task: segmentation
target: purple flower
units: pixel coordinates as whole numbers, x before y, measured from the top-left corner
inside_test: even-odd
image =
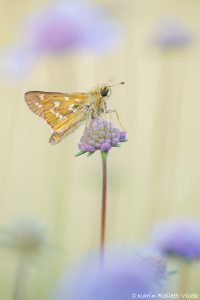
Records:
[[[156,255],[149,254],[124,252],[118,253],[112,251],[104,257],[104,264],[100,264],[99,258],[90,258],[78,271],[75,275],[70,278],[65,278],[62,283],[60,288],[54,300],[95,300],[129,300],[133,297],[138,299],[138,294],[146,294],[162,292],[164,280],[166,279],[166,265],[162,258],[161,258]]]
[[[27,34],[30,36],[26,38],[32,39],[32,46],[35,50],[53,53],[62,53],[71,49],[78,48],[92,50],[90,49],[97,50],[107,48],[113,44],[113,38],[116,38],[117,27],[105,13],[106,12],[96,6],[93,6],[85,1],[60,1],[46,7],[32,16],[29,20]]]
[[[10,79],[12,79],[15,81],[19,81],[24,77],[27,72],[27,70],[33,67],[38,58],[38,54],[33,52],[32,50],[28,49],[26,45],[17,45],[7,51],[7,53],[2,53],[3,60],[1,64],[2,71],[6,74],[10,76]]]
[[[46,54],[53,54],[60,55],[73,50],[92,52],[106,50],[114,46],[119,40],[119,27],[106,13],[102,8],[91,4],[83,0],[67,1],[61,0],[50,4],[35,12],[27,18],[23,25],[23,29],[21,28],[20,32],[23,32],[21,43],[12,47],[8,52],[6,57],[5,68],[12,73],[12,67],[15,74],[17,68],[19,74],[21,71],[20,65],[29,68],[28,58],[32,61],[32,57],[36,58],[39,56]],[[21,51],[24,55],[19,55]]]
[[[120,143],[126,141],[126,133],[116,128],[109,122],[103,119],[95,119],[91,121],[90,128],[86,127],[82,136],[80,140],[79,148],[81,152],[81,154],[87,152],[92,153],[96,151],[96,150],[100,150],[103,152],[107,152],[113,147],[119,146]]]
[[[175,255],[187,260],[191,261],[196,259],[200,259],[200,221],[195,220],[191,219],[173,219],[161,225],[160,224],[159,229],[155,230],[154,239],[155,244],[162,253]]]
[[[153,40],[156,45],[160,48],[165,49],[169,49],[179,47],[184,47],[189,45],[192,39],[191,33],[182,24],[175,20],[171,19],[167,19],[163,21],[158,26],[158,28],[154,34]]]

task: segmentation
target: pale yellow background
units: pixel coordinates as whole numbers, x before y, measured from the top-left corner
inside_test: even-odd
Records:
[[[99,236],[101,184],[101,161],[98,152],[90,158],[84,157],[74,158],[83,127],[56,147],[47,143],[50,133],[45,123],[29,111],[23,99],[24,92],[31,90],[64,91],[87,91],[98,83],[102,83],[112,78],[116,81],[125,80],[126,86],[116,87],[109,102],[109,107],[118,110],[122,122],[127,130],[129,142],[121,148],[112,150],[109,156],[109,175],[107,239],[114,242],[146,243],[149,239],[151,228],[157,220],[175,216],[200,217],[200,144],[199,139],[200,117],[200,2],[196,0],[114,0],[100,1],[124,27],[124,35],[121,45],[111,52],[101,56],[71,54],[61,58],[42,58],[22,83],[12,83],[2,76],[0,84],[0,138],[1,142],[0,153],[0,226],[6,226],[15,216],[38,217],[46,226],[52,245],[56,245],[57,256],[64,257],[63,261],[73,261],[79,258],[98,245]],[[194,36],[194,41],[189,48],[164,55],[151,46],[151,33],[162,18],[168,16],[176,18],[190,28]],[[20,23],[23,16],[49,1],[21,1],[1,0],[0,7],[0,41],[2,46],[12,44],[15,39],[15,29]],[[46,299],[48,292],[47,283],[54,280],[55,256],[53,264],[50,258],[43,271],[32,268],[28,283],[31,294],[27,299]],[[0,261],[0,291],[2,300],[10,299],[12,283],[16,259],[2,251]],[[196,264],[191,273],[190,292],[197,292],[199,288],[200,267]]]

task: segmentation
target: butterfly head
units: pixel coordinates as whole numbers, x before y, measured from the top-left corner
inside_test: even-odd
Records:
[[[105,85],[101,86],[100,91],[100,93],[103,98],[106,97],[110,97],[111,95],[111,91],[112,93],[111,87],[121,84],[124,84],[124,82],[120,82],[120,83],[112,85],[113,86],[109,85]]]
[[[106,97],[110,97],[111,95],[111,88],[108,86],[102,86],[100,89],[100,93],[103,98]]]

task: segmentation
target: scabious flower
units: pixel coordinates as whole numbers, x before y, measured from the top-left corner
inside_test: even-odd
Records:
[[[85,0],[66,1],[60,0],[49,4],[28,16],[21,30],[23,33],[23,37],[19,45],[14,45],[8,52],[7,58],[4,56],[5,66],[11,74],[12,70],[17,74],[16,69],[21,73],[20,64],[24,67],[30,67],[30,63],[34,63],[39,56],[48,54],[53,55],[61,55],[71,51],[85,51],[94,53],[109,49],[116,45],[119,41],[120,32],[118,24],[112,20],[110,16],[105,13],[107,12],[97,5],[93,5]]]
[[[119,299],[128,300],[132,298],[138,298],[140,294],[155,294],[155,299],[157,293],[162,291],[164,282],[166,278],[166,266],[162,259],[159,257],[147,254],[148,255],[137,253],[123,252],[110,251],[105,257],[103,265],[99,262],[99,258],[90,258],[76,273],[72,279],[66,278],[64,279],[58,292],[55,297],[55,300],[103,300],[115,300]]]
[[[195,220],[191,219],[172,219],[165,223],[160,225],[158,229],[156,229],[153,236],[153,240],[157,248],[164,254],[174,255],[184,259],[188,261],[192,261],[200,258],[200,221]]]
[[[21,220],[17,220],[9,227],[11,228],[1,229],[0,240],[0,245],[9,249],[15,251],[19,254],[26,257],[39,254],[45,246],[47,241],[46,236],[44,229],[44,228],[41,223],[36,221],[37,220],[31,220],[19,219]]]
[[[158,27],[155,32],[153,37],[153,41],[156,46],[164,50],[175,48],[179,48],[188,46],[191,42],[192,41],[192,37],[190,31],[182,24],[176,20],[170,19],[166,19],[159,24]]]
[[[35,220],[17,219],[9,228],[0,228],[0,246],[12,251],[16,252],[18,255],[18,261],[14,278],[12,291],[13,295],[13,299],[24,299],[25,290],[26,288],[25,284],[25,280],[28,275],[28,271],[27,264],[31,262],[37,261],[38,256],[42,253],[42,251],[46,245],[46,237],[43,226],[42,227],[41,223]]]
[[[74,156],[79,156],[88,152],[88,156],[92,155],[95,152],[99,150],[101,152],[102,164],[102,200],[101,219],[100,242],[100,254],[102,260],[104,256],[105,246],[106,222],[106,213],[107,213],[106,209],[107,205],[106,206],[107,198],[107,157],[109,152],[112,147],[119,147],[121,142],[126,142],[126,133],[116,128],[109,122],[104,119],[99,118],[91,120],[89,127],[86,127],[80,140],[79,147],[80,151]]]
[[[59,1],[46,7],[30,18],[28,30],[29,40],[32,39],[32,47],[36,47],[36,50],[54,53],[62,53],[71,49],[78,48],[90,50],[102,50],[113,45],[113,42],[117,40],[117,34],[119,34],[118,27],[112,19],[108,16],[104,10],[97,6],[89,4],[85,1],[79,1]]]
[[[78,154],[89,153],[93,153],[98,150],[102,151],[103,152],[107,152],[113,147],[117,147],[121,145],[119,144],[126,141],[126,134],[124,131],[120,131],[117,127],[116,129],[113,124],[103,119],[93,119],[89,127],[86,127],[82,136],[80,140],[79,147],[79,148],[81,152]]]

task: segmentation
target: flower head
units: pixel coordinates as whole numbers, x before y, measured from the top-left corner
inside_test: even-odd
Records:
[[[35,63],[37,59],[42,55],[61,55],[72,51],[83,52],[85,51],[95,53],[107,50],[118,44],[120,33],[119,27],[106,12],[106,11],[97,5],[93,5],[85,0],[71,0],[67,1],[61,0],[59,1],[55,1],[34,12],[27,17],[20,31],[21,33],[23,29],[23,35],[20,44],[12,46],[4,58],[4,69],[12,76],[12,68],[14,75],[21,74],[21,68],[18,66],[22,65],[24,70],[29,68],[31,64]],[[22,51],[23,55],[19,55]]]
[[[156,293],[163,290],[163,280],[165,280],[166,274],[166,266],[160,258],[138,253],[117,253],[112,251],[107,255],[105,257],[103,265],[99,263],[99,258],[90,258],[78,271],[70,283],[69,279],[63,279],[61,287],[54,300],[63,300],[67,299],[76,300],[115,300],[120,299],[127,300],[131,299],[132,295],[136,295],[140,293],[146,294],[151,293]]]
[[[53,53],[61,53],[76,48],[92,50],[104,49],[110,46],[116,38],[116,34],[118,31],[116,24],[112,21],[100,7],[92,5],[83,0],[81,1],[59,1],[48,6],[33,15],[29,20],[27,33],[32,42],[32,47],[35,47],[35,50],[43,51]]]
[[[158,28],[154,34],[153,40],[156,45],[157,46],[162,49],[168,49],[180,47],[184,47],[189,45],[192,39],[191,34],[188,29],[185,28],[182,24],[175,20],[171,19],[168,19],[163,21],[159,24]]]
[[[81,154],[88,152],[89,153],[93,153],[98,150],[102,151],[103,152],[107,152],[113,147],[117,147],[119,146],[121,142],[125,142],[126,140],[126,133],[116,128],[109,122],[103,119],[95,119],[91,121],[90,127],[86,127],[82,136],[80,140],[79,147]]]
[[[175,255],[184,259],[190,261],[197,259],[200,259],[200,222],[192,219],[173,219],[159,226],[159,229],[155,230],[153,238],[154,242],[157,247],[162,253],[167,254]]]
[[[43,249],[46,244],[46,237],[43,226],[38,222],[36,221],[20,220],[16,220],[9,228],[2,230],[1,231],[1,238],[0,245],[1,245],[17,252],[21,255],[28,256],[37,254]]]

